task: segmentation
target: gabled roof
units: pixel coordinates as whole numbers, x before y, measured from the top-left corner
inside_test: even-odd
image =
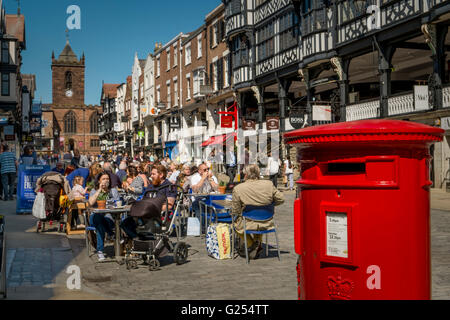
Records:
[[[24,15],[11,14],[7,14],[5,15],[6,23],[6,30],[7,34],[11,35],[18,39],[19,42],[23,43],[24,47],[25,45],[25,20]]]
[[[104,95],[110,98],[116,98],[117,96],[117,88],[121,85],[119,84],[103,84],[103,88],[102,88]]]

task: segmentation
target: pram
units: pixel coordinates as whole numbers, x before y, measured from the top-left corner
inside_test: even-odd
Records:
[[[66,194],[65,186],[66,180],[61,174],[54,172],[46,172],[37,180],[37,188],[44,193],[45,199],[45,204],[46,218],[38,220],[37,225],[36,232],[44,232],[47,223],[51,226],[54,224],[59,226],[58,231],[63,233],[65,226],[64,215],[68,210],[70,206],[70,202]]]
[[[188,247],[185,242],[179,241],[179,237],[177,232],[177,243],[174,245],[169,238],[181,217],[181,212],[183,205],[184,193],[182,188],[176,185],[167,185],[158,189],[157,191],[167,188],[175,188],[179,190],[172,210],[166,210],[161,213],[161,208],[165,201],[167,209],[168,205],[167,199],[161,199],[155,198],[155,191],[145,193],[142,202],[149,196],[155,200],[153,204],[149,206],[146,211],[133,214],[133,209],[130,213],[131,216],[138,220],[138,225],[136,230],[138,238],[133,240],[130,247],[126,248],[125,261],[128,270],[138,268],[138,261],[143,260],[144,264],[148,265],[150,271],[154,271],[160,269],[160,263],[159,259],[165,256],[170,252],[173,253],[175,263],[178,265],[184,264],[187,260],[188,254]]]

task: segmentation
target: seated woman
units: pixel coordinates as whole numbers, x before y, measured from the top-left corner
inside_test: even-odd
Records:
[[[138,197],[143,193],[144,189],[144,181],[141,176],[140,176],[136,167],[131,166],[127,168],[128,180],[132,182],[123,182],[123,188],[130,194],[135,197]]]
[[[90,225],[96,228],[97,232],[97,250],[99,262],[105,260],[104,252],[104,242],[106,232],[109,236],[114,237],[114,220],[110,214],[93,213],[90,217]],[[92,190],[89,197],[89,203],[91,207],[95,207],[100,194],[107,194],[108,198],[107,202],[108,201],[112,201],[121,200],[118,191],[114,188],[110,188],[110,184],[109,175],[105,172],[101,172],[98,176],[96,180],[95,189]]]
[[[138,176],[141,177],[144,183],[144,188],[146,188],[148,187],[150,183],[148,178],[146,174],[147,166],[147,164],[145,163],[141,163],[137,168],[138,172]]]

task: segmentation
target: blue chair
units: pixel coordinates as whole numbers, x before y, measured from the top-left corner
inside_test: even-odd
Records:
[[[273,218],[274,212],[274,206],[275,205],[271,204],[266,206],[260,206],[246,205],[242,213],[243,220],[244,226],[244,243],[245,247],[246,259],[247,265],[249,262],[248,251],[246,237],[247,234],[259,234],[266,235],[266,256],[268,256],[268,233],[275,233],[276,240],[277,246],[278,258],[281,262],[280,256],[280,252],[278,238],[275,225],[272,229],[264,230],[246,230],[246,220],[248,219],[259,222],[263,222]]]

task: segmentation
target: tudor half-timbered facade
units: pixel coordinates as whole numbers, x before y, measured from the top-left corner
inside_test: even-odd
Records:
[[[417,121],[432,125],[440,125],[448,131],[444,143],[435,145],[433,171],[435,186],[450,185],[448,158],[450,154],[449,139],[450,106],[449,63],[446,53],[450,47],[448,28],[450,21],[450,2],[441,0],[223,0],[225,7],[226,38],[231,52],[234,85],[233,89],[237,94],[242,119],[254,117],[255,108],[260,129],[265,130],[268,116],[278,115],[280,134],[299,127],[327,122],[348,121],[372,118],[393,118]]]

